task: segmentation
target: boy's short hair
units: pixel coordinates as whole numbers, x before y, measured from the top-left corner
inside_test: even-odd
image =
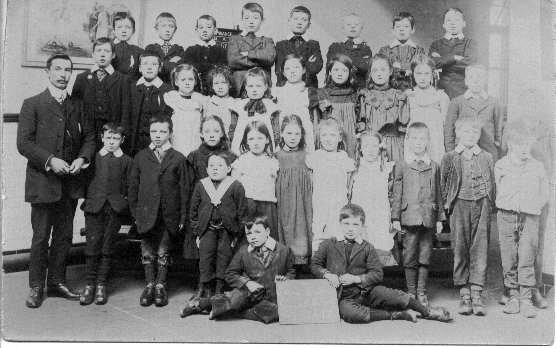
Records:
[[[46,60],[46,69],[49,70],[52,64],[52,61],[56,59],[60,59],[70,61],[72,70],[73,68],[73,63],[69,55],[62,53],[56,53],[52,55]]]
[[[174,23],[175,29],[176,31],[177,29],[177,23],[176,19],[171,13],[167,12],[162,12],[156,17],[155,22],[155,29],[159,28],[158,27],[158,24],[161,19],[167,19]]]
[[[412,132],[418,130],[426,130],[430,138],[430,132],[428,127],[425,123],[421,122],[413,122],[415,123],[411,123],[407,129],[406,134],[408,135]]]
[[[252,2],[248,3],[246,3],[242,8],[242,17],[245,10],[252,12],[259,13],[261,17],[261,19],[264,19],[264,12],[263,8],[260,4]]]
[[[350,203],[342,207],[339,213],[339,221],[341,221],[347,218],[353,217],[356,218],[360,218],[362,224],[365,224],[366,215],[362,207],[356,204],[352,204]]]
[[[465,67],[465,74],[466,74],[471,71],[477,70],[478,71],[482,71],[483,73],[483,77],[488,71],[488,70],[484,65],[480,64],[472,64]]]
[[[265,229],[270,227],[270,222],[268,216],[267,216],[263,214],[258,214],[256,213],[248,217],[247,221],[245,223],[245,227],[248,231],[249,230],[254,226],[252,225],[263,225]]]
[[[443,19],[445,19],[446,15],[451,11],[455,12],[460,13],[463,19],[465,18],[464,13],[460,8],[456,7],[450,7],[445,11],[443,15]]]
[[[117,123],[112,122],[108,122],[102,126],[102,134],[105,134],[103,133],[108,132],[121,135],[123,138],[125,135],[125,131],[124,127]]]
[[[471,129],[469,128],[476,130],[480,132],[482,129],[482,125],[480,121],[472,118],[466,117],[462,118],[458,118],[455,123],[455,131],[456,135],[463,129]]]
[[[159,113],[150,118],[149,122],[149,126],[155,123],[167,123],[169,127],[169,132],[173,134],[173,123],[170,117],[167,115],[163,113]]]
[[[115,49],[113,41],[110,38],[106,37],[99,37],[101,38],[97,38],[93,43],[93,51],[94,51],[96,47],[100,45],[109,44],[111,48],[111,50],[114,54]]]
[[[217,151],[209,155],[208,159],[215,156],[223,159],[228,167],[230,167],[234,160],[234,158],[229,152],[225,151]],[[208,165],[208,160],[207,162],[207,167]]]
[[[290,12],[290,18],[293,14],[294,13],[298,12],[302,13],[307,14],[310,22],[312,15],[310,11],[307,7],[303,6],[295,6]]]
[[[392,27],[394,28],[396,22],[403,21],[401,20],[408,19],[411,25],[412,30],[413,29],[415,25],[415,21],[414,17],[411,13],[407,12],[400,12],[393,18]]]
[[[216,29],[216,20],[213,16],[206,14],[204,15],[199,16],[196,22],[196,28],[198,28],[199,19],[200,20],[207,20],[212,21],[213,24]]]
[[[139,64],[141,64],[142,59],[148,57],[156,57],[160,66],[162,66],[162,59],[158,53],[154,51],[148,50],[140,54],[139,59]]]
[[[124,11],[120,12],[115,12],[112,22],[113,29],[114,28],[117,21],[127,19],[129,20],[132,26],[133,32],[135,32],[135,19],[127,12],[122,12]]]

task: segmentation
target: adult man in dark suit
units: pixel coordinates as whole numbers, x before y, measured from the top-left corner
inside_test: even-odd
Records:
[[[49,295],[62,297],[76,301],[80,297],[65,285],[65,273],[66,259],[72,240],[74,214],[78,198],[84,197],[84,183],[81,171],[91,159],[95,149],[95,136],[89,122],[83,119],[81,103],[68,95],[66,88],[71,75],[73,66],[69,56],[62,54],[55,54],[46,61],[49,85],[45,91],[24,101],[19,118],[17,141],[18,151],[28,159],[26,171],[25,200],[32,204],[31,219],[33,231],[29,272],[29,283],[31,290],[25,305],[31,308],[37,308],[42,304],[44,284],[48,267],[47,287]],[[48,243],[52,230],[52,240],[50,250]]]

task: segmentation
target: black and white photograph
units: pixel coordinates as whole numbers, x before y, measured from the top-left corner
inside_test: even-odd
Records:
[[[6,344],[49,342],[132,343],[451,345],[553,345],[555,336],[554,284],[556,220],[556,0],[0,0],[1,158],[1,340]]]

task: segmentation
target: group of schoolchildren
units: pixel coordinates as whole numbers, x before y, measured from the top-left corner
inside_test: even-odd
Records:
[[[464,19],[462,11],[451,7],[444,16],[445,36],[433,42],[428,53],[410,39],[415,30],[414,17],[404,11],[393,19],[394,40],[375,55],[361,38],[362,20],[355,13],[344,17],[345,41],[332,44],[327,52],[325,86],[318,88],[317,75],[324,66],[319,43],[306,37],[312,14],[302,5],[290,11],[291,37],[275,44],[272,39],[257,34],[263,20],[263,7],[251,2],[242,8],[241,33],[231,37],[227,50],[215,44],[216,20],[207,14],[197,18],[198,44],[184,49],[172,40],[177,27],[175,17],[164,11],[155,20],[159,41],[142,49],[127,43],[136,28],[132,16],[119,12],[113,19],[115,39],[98,38],[93,45],[94,68],[77,76],[72,95],[83,99],[86,117],[94,121],[98,148],[84,206],[86,222],[86,286],[79,299],[82,305],[107,303],[106,282],[112,256],[113,242],[128,208],[140,238],[146,285],[140,297],[141,306],[166,306],[169,253],[180,240],[185,258],[199,260],[199,290],[182,309],[182,316],[210,312],[210,319],[232,316],[267,322],[278,321],[275,282],[295,278],[297,271],[310,271],[315,277],[327,279],[338,291],[340,316],[346,321],[356,323],[396,319],[415,321],[417,317],[449,322],[453,317],[446,309],[430,305],[427,293],[427,279],[435,235],[450,227],[454,254],[453,282],[460,292],[459,314],[486,315],[483,297],[487,268],[487,251],[492,212],[496,210],[504,277],[504,312],[535,316],[534,306],[547,307],[536,286],[535,261],[538,245],[539,215],[549,196],[544,166],[530,156],[534,137],[521,122],[504,125],[504,110],[485,90],[487,71],[474,63],[473,41],[463,35]],[[381,286],[384,264],[404,267],[407,288],[405,292]],[[273,64],[278,82],[273,88],[270,75]],[[507,146],[507,156],[498,159]]]

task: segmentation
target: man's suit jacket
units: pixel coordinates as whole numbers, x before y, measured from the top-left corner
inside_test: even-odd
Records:
[[[72,161],[82,156],[89,163],[95,151],[95,137],[92,124],[84,119],[81,102],[68,96],[65,102],[67,106],[67,114],[47,89],[41,93],[25,100],[20,113],[17,134],[17,147],[19,152],[28,159],[26,171],[25,192],[25,201],[32,203],[50,203],[59,201],[62,197],[62,184],[66,185],[70,197],[75,199],[84,197],[84,174],[74,175],[56,175],[52,170],[46,171],[46,164],[50,157],[63,158],[64,138],[71,142],[71,153]],[[69,134],[65,137],[66,128]]]
[[[172,235],[178,231],[178,225],[187,223],[189,197],[193,181],[193,173],[183,154],[172,148],[167,151],[161,164],[150,147],[142,150],[135,156],[129,180],[128,200],[131,213],[136,221],[138,233],[144,234],[152,230],[156,222],[160,209],[162,213],[162,217],[167,229]]]
[[[361,244],[355,242],[348,263],[345,250],[345,242],[334,237],[331,238],[323,241],[313,256],[311,262],[311,271],[313,275],[319,278],[323,278],[325,274],[329,272],[339,276],[348,273],[361,277],[361,283],[350,285],[344,288],[342,292],[342,297],[358,295],[362,291],[368,290],[383,281],[383,274],[382,265],[374,248],[369,242],[362,240]]]

